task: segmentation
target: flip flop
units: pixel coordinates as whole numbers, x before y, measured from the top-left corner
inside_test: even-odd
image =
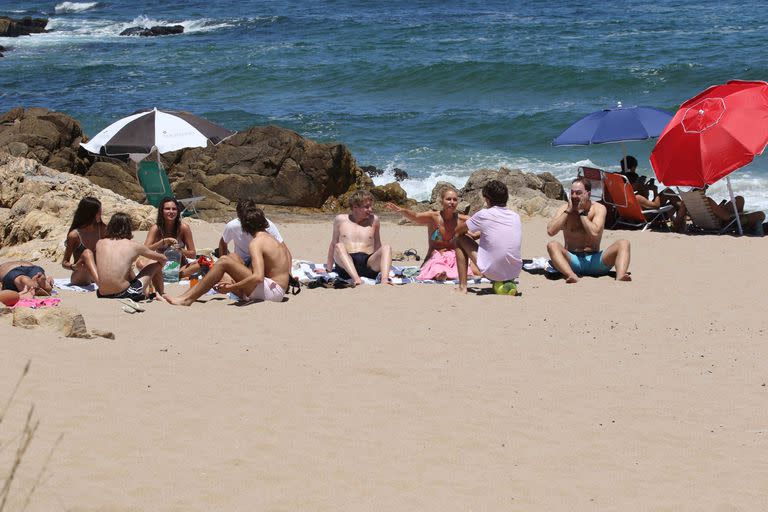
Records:
[[[121,309],[126,313],[130,314],[134,314],[138,311],[132,308],[127,305],[123,305]]]
[[[143,312],[146,310],[133,300],[133,299],[127,298],[118,300],[124,305],[123,310],[127,308],[134,310],[134,312]]]

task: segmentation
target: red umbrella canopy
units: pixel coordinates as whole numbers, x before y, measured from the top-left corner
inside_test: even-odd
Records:
[[[733,81],[713,86],[683,104],[661,134],[650,158],[658,180],[667,185],[702,187],[707,184],[712,184],[733,171],[751,162],[757,154],[761,154],[768,143],[768,83],[760,81]]]

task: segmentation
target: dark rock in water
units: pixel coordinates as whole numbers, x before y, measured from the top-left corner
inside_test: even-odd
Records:
[[[19,20],[6,17],[0,17],[0,37],[15,37],[29,35],[35,33],[44,33],[49,31],[45,29],[48,23],[48,19],[25,17]]]
[[[398,168],[394,168],[394,176],[397,182],[402,181],[406,179],[409,179],[409,176],[407,172],[403,170]]]
[[[368,165],[370,166],[362,166],[361,169],[370,176],[373,177],[377,177],[383,175],[383,170],[379,169],[372,165]]]
[[[7,51],[6,50],[6,48],[4,46],[0,45],[0,57],[3,57],[3,52]]]
[[[147,37],[169,35],[180,34],[184,32],[184,27],[181,25],[172,25],[170,26],[154,26],[149,28],[145,27],[130,27],[122,31],[119,35],[122,36],[136,36]]]

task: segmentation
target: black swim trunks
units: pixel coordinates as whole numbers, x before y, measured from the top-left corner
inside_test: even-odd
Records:
[[[15,267],[7,272],[2,281],[2,289],[19,292],[20,291],[15,284],[15,279],[20,276],[33,277],[38,273],[45,274],[44,268],[34,265],[22,266]]]
[[[97,297],[111,299],[122,299],[129,298],[135,301],[139,301],[146,300],[146,297],[143,292],[144,287],[141,281],[137,278],[130,282],[129,287],[124,291],[113,294],[102,294],[97,289]]]
[[[363,252],[356,253],[351,253],[350,256],[352,258],[354,266],[359,276],[371,279],[376,279],[379,273],[379,272],[372,269],[367,265],[370,256],[371,255]],[[336,272],[341,279],[351,279],[351,276],[341,267],[337,263],[334,266],[334,272]]]

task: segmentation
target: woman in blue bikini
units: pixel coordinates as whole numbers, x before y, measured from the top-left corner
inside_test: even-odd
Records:
[[[400,207],[392,203],[387,203],[386,207],[390,210],[400,213],[410,221],[427,226],[428,232],[428,251],[423,264],[417,277],[420,280],[436,280],[440,281],[459,278],[456,263],[454,233],[457,227],[463,224],[470,217],[456,212],[458,204],[458,192],[452,185],[445,185],[439,191],[439,196],[442,209],[438,211],[432,211],[417,213],[405,208]],[[474,269],[470,269],[471,273],[480,273]]]

